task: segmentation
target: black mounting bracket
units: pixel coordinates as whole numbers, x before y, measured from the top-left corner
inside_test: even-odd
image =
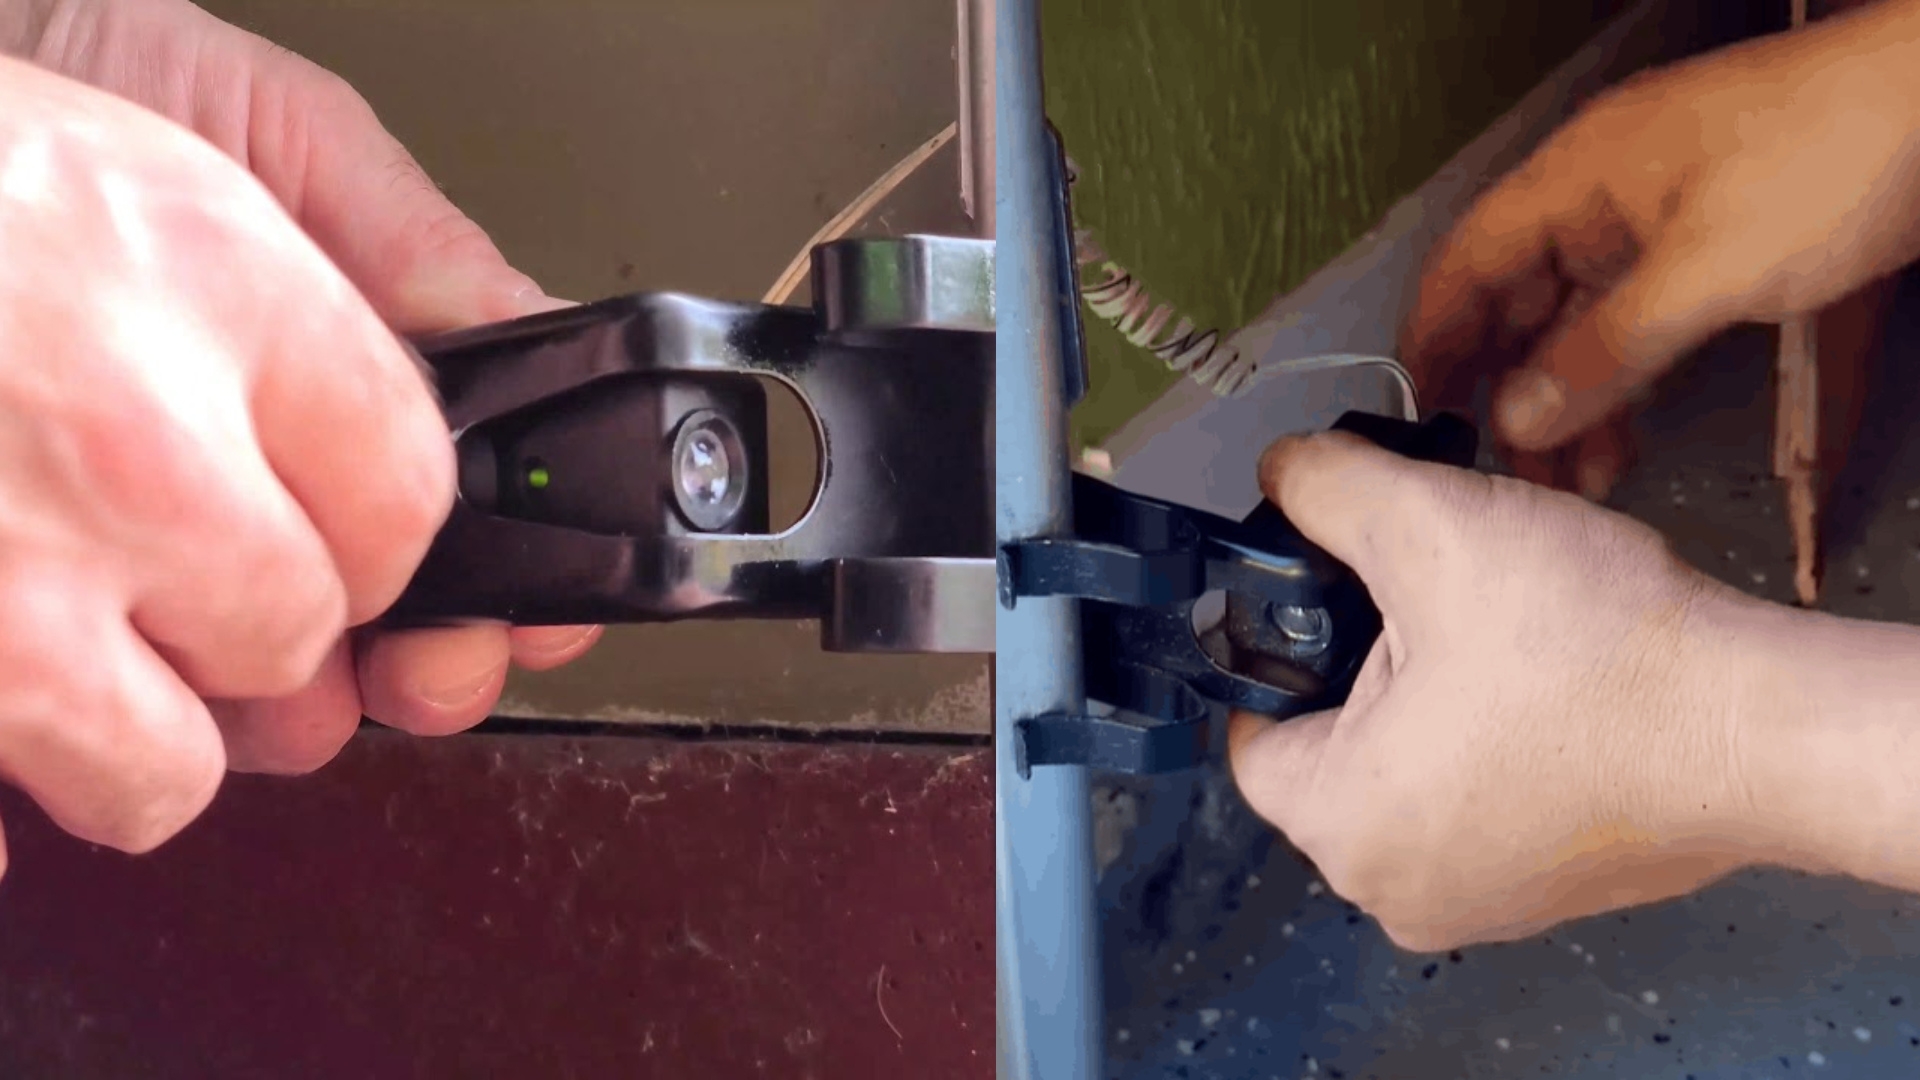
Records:
[[[421,340],[414,345],[435,380],[460,462],[459,498],[447,523],[386,623],[415,625],[486,620],[533,626],[729,618],[818,619],[825,648],[836,651],[992,652],[994,624],[993,456],[993,242],[946,236],[837,240],[814,249],[812,308],[729,303],[670,293],[639,294]],[[815,434],[820,466],[809,509],[788,529],[770,528],[765,383],[781,384],[798,398]]]
[[[1338,706],[1345,699],[1381,628],[1380,616],[1363,584],[1350,570],[1301,535],[1275,507],[1265,503],[1241,522],[1133,493],[1080,473],[1073,477],[1072,536],[1028,541],[1003,548],[999,558],[1001,603],[1010,608],[1022,597],[1071,597],[1080,600],[1085,695],[1113,712],[1052,713],[1020,721],[1022,771],[1038,765],[1079,765],[1130,773],[1158,773],[1192,767],[1207,755],[1209,719],[1216,707],[1243,709],[1284,718]],[[1352,411],[1334,425],[1409,458],[1471,468],[1477,451],[1477,430],[1462,418],[1443,412],[1423,425]],[[1206,611],[1203,600],[1216,593],[1224,599],[1222,611]]]

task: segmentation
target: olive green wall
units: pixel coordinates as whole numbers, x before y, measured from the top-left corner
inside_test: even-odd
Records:
[[[1042,11],[1049,112],[1081,174],[1074,193],[1077,224],[1091,229],[1111,257],[1140,277],[1154,294],[1207,326],[1233,331],[1343,250],[1587,40],[1619,5],[1603,0],[1100,0],[1044,0]],[[1096,444],[1175,381],[1162,363],[1090,318],[1087,335],[1094,387],[1074,419],[1078,444]]]

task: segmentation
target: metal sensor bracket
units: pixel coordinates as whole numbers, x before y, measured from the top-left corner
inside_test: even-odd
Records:
[[[486,620],[533,626],[725,618],[819,619],[826,649],[856,651],[991,652],[995,580],[991,435],[993,399],[993,243],[970,239],[912,236],[838,241],[814,249],[812,309],[720,302],[671,293],[642,293],[414,342],[435,378],[460,462],[460,498],[421,568],[385,621],[413,625]],[[767,404],[762,378],[780,382],[797,394],[815,430],[821,466],[810,508],[791,529],[768,531]]]

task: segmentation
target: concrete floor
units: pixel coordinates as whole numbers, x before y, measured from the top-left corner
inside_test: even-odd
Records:
[[[1920,1076],[1920,898],[1848,882],[1774,872],[1748,872],[1689,899],[1572,924],[1544,937],[1432,959],[1397,952],[1373,922],[1326,891],[1300,856],[1248,811],[1220,768],[1154,781],[1107,782],[1097,789],[1111,1076],[1243,1079],[1392,1077],[1616,1076],[1697,1080],[1806,1075],[1885,1078]],[[1791,557],[1778,494],[1766,477],[1770,419],[1766,334],[1745,331],[1720,340],[1663,392],[1641,421],[1645,457],[1614,498],[1614,506],[1665,530],[1688,560],[1738,587],[1778,601],[1790,596]],[[1910,275],[1903,285],[1862,436],[1829,515],[1827,609],[1850,616],[1920,622],[1920,282]]]

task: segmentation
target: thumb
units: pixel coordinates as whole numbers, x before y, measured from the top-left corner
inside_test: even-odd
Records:
[[[1252,713],[1235,711],[1229,715],[1228,741],[1230,769],[1235,782],[1249,806],[1261,817],[1283,831],[1293,832],[1302,824],[1309,808],[1314,805],[1313,783],[1339,715],[1337,711],[1315,713],[1279,722]]]
[[[1598,426],[1646,392],[1686,354],[1740,319],[1747,305],[1751,269],[1730,265],[1724,250],[1708,244],[1670,241],[1656,246],[1605,295],[1546,342],[1522,369],[1512,373],[1501,385],[1495,397],[1495,424],[1502,439],[1518,451],[1536,452],[1554,449]]]
[[[1276,441],[1262,457],[1258,471],[1263,492],[1301,534],[1357,574],[1384,612],[1405,610],[1436,575],[1441,546],[1434,543],[1434,528],[1444,515],[1455,515],[1471,494],[1463,485],[1484,479],[1471,473],[1403,457],[1349,432],[1332,431],[1306,436],[1290,436]]]

